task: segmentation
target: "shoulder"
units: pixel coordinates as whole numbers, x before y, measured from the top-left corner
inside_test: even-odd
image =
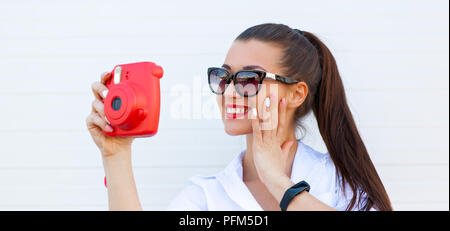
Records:
[[[197,175],[189,178],[188,183],[169,205],[167,209],[170,210],[216,210],[219,208],[229,208],[228,192],[226,188],[230,189],[230,183],[232,186],[236,179],[236,175],[239,170],[243,156],[245,155],[245,150],[234,157],[234,159],[222,170],[215,174]],[[221,200],[217,200],[217,198],[221,198]]]
[[[316,195],[312,194],[330,206],[338,210],[344,211],[350,203],[354,194],[349,184],[342,180],[334,162],[332,158],[328,152],[322,153],[315,150],[311,147],[301,142],[300,142],[303,153],[302,160],[309,164],[309,171],[307,175],[314,185]],[[360,210],[365,203],[367,196],[361,189],[357,189],[357,202],[361,197],[360,204],[356,203],[352,210]],[[313,189],[313,184],[310,188]]]
[[[345,211],[353,199],[354,193],[349,183],[348,183],[343,180],[339,171],[336,167],[334,162],[328,152],[324,160],[326,172],[328,172],[332,187],[332,192],[334,196],[334,207],[338,210]],[[353,211],[357,210],[361,210],[366,202],[367,196],[365,192],[358,187],[356,190],[356,202],[352,209]]]
[[[206,198],[206,190],[216,183],[216,175],[198,175],[190,178],[186,186],[185,185],[181,192],[180,191],[165,210],[172,210],[195,211],[204,211],[208,209]]]
[[[365,210],[363,209],[367,202],[368,196],[360,187],[356,188],[355,192],[354,192],[349,183],[343,181],[342,177],[338,176],[337,176],[335,180],[336,181],[335,194],[337,199],[336,202],[336,209],[341,210],[343,211],[347,209],[348,206],[351,202],[354,196],[355,196],[355,203],[353,207],[349,210],[356,211]],[[372,211],[377,210],[373,207],[369,210]]]

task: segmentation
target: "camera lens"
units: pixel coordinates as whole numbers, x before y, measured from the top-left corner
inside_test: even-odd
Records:
[[[121,107],[121,98],[119,97],[117,97],[113,99],[112,102],[112,106],[113,110],[118,111]]]

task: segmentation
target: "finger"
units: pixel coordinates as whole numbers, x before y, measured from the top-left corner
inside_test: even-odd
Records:
[[[107,84],[106,83],[111,77],[112,76],[110,72],[105,72],[101,74],[101,81],[99,81],[103,84]]]
[[[103,102],[98,99],[95,99],[92,104],[92,106],[93,110],[99,114],[102,118],[105,117],[104,109],[104,105]]]
[[[108,88],[103,84],[99,82],[94,82],[91,87],[92,91],[94,95],[97,99],[102,100],[106,97],[108,90]]]
[[[253,140],[259,143],[263,142],[262,141],[262,135],[260,127],[259,119],[258,119],[256,107],[252,109],[253,116],[251,120],[253,136]]]
[[[98,136],[102,134],[102,129],[100,128],[92,122],[91,113],[86,119],[86,125],[88,129],[89,132],[94,136]]]
[[[282,137],[286,129],[287,123],[286,103],[286,99],[284,98],[283,97],[280,101],[279,106],[278,120],[277,135],[278,137]]]
[[[271,92],[270,97],[266,98],[264,104],[265,110],[264,110],[267,115],[265,116],[263,124],[263,138],[268,138],[273,139],[276,135],[276,127],[278,119],[277,120],[278,114],[277,116],[278,111],[278,107],[276,94],[272,93]]]
[[[90,130],[94,128],[95,128],[95,126],[106,132],[112,132],[113,130],[113,128],[109,125],[107,124],[105,120],[100,117],[97,113],[92,113],[88,116],[87,121],[87,125]]]
[[[267,136],[271,137],[272,124],[271,117],[271,109],[270,111],[271,105],[271,101],[270,97],[268,97],[264,99],[264,100],[261,107],[262,107],[261,112],[262,116],[261,117],[261,127],[263,138]]]
[[[270,98],[271,102],[270,109],[270,118],[271,122],[272,134],[274,136],[278,135],[277,134],[276,130],[278,125],[278,109],[279,103],[277,94],[273,93],[271,93],[271,97]]]

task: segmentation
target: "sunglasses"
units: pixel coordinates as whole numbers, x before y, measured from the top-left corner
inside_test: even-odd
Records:
[[[233,81],[235,89],[237,93],[244,97],[249,97],[257,95],[262,86],[262,83],[265,78],[267,78],[282,82],[287,84],[291,84],[300,82],[300,80],[295,79],[286,77],[263,71],[257,70],[241,70],[235,73],[234,75],[230,73],[225,69],[216,67],[211,67],[207,69],[208,76],[208,80],[209,86],[212,92],[219,95],[223,95],[228,85]]]

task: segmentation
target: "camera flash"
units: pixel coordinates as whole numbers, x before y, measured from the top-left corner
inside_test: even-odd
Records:
[[[116,84],[120,83],[121,79],[121,75],[122,69],[120,66],[118,66],[115,68],[114,75],[114,84]]]

